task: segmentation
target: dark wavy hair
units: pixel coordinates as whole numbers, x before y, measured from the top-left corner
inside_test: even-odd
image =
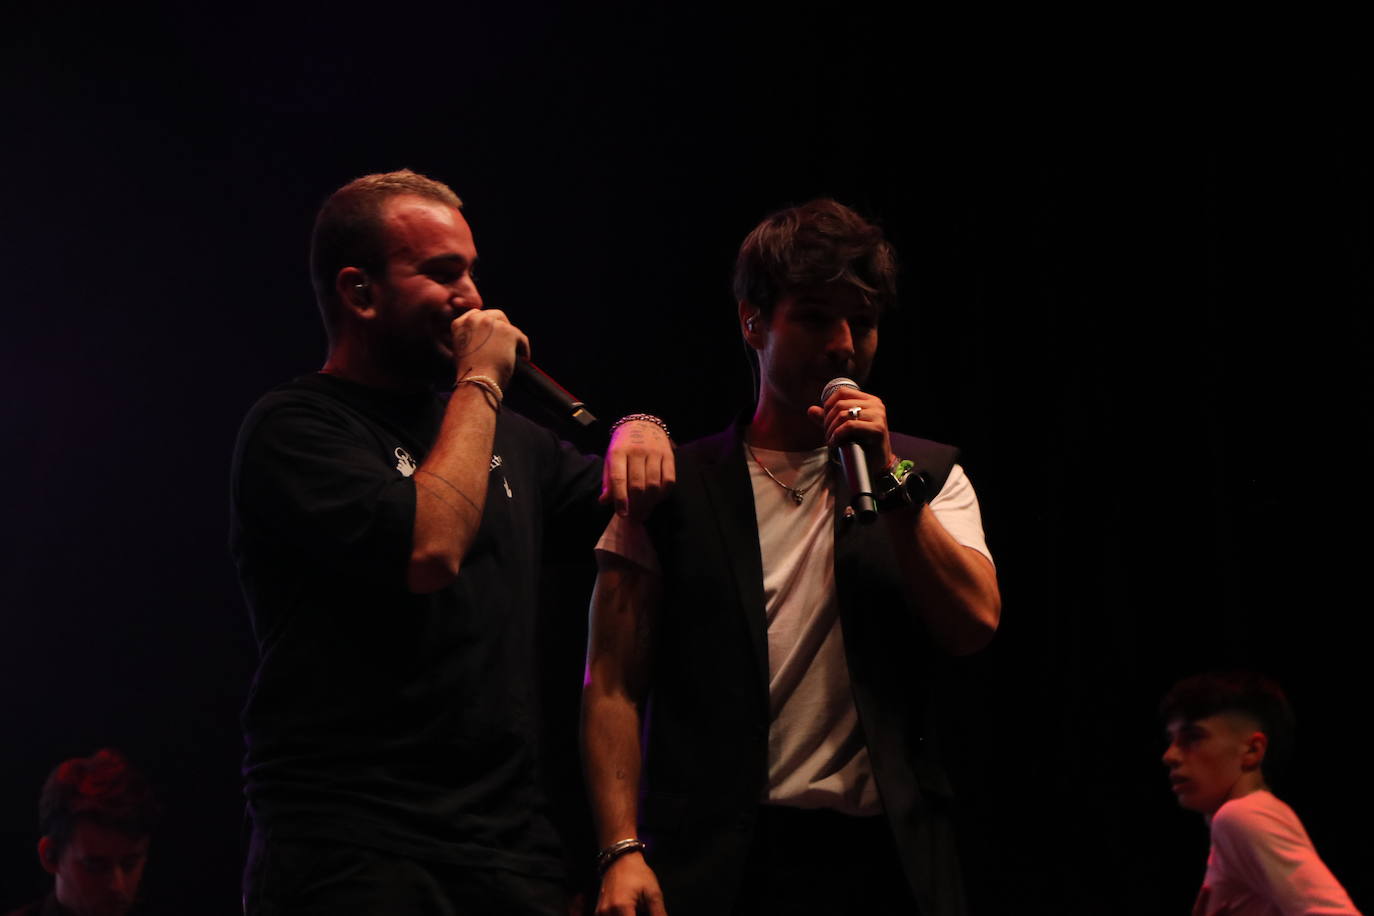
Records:
[[[447,185],[410,170],[371,174],[355,179],[337,190],[327,198],[317,215],[312,234],[310,261],[312,278],[317,301],[326,330],[332,341],[340,306],[334,283],[339,271],[346,267],[357,267],[371,274],[380,274],[386,267],[386,254],[382,211],[385,203],[394,196],[413,195],[462,209],[462,201]]]
[[[1268,739],[1268,747],[1261,766],[1266,782],[1273,784],[1281,777],[1292,756],[1295,741],[1296,721],[1292,708],[1282,688],[1272,679],[1252,671],[1235,670],[1196,674],[1175,683],[1160,703],[1159,713],[1165,724],[1177,720],[1192,722],[1217,714],[1234,713],[1253,719]]]
[[[39,801],[39,834],[50,838],[53,844],[52,857],[60,857],[72,837],[77,821],[86,820],[136,838],[150,835],[160,817],[161,811],[145,778],[117,751],[105,748],[86,758],[75,758],[64,761],[54,769],[45,782]]]
[[[881,229],[838,201],[823,198],[776,212],[757,225],[743,241],[736,262],[733,280],[734,298],[758,308],[765,319],[769,317],[780,298],[796,290],[838,284],[850,285],[881,313],[896,304],[896,258]]]

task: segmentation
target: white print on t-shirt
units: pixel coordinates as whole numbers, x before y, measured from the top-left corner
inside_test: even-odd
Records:
[[[506,490],[506,499],[511,500],[515,499],[515,494],[511,492],[511,482],[506,480],[506,475],[502,474],[502,485]],[[494,471],[502,465],[502,457],[495,452],[492,452],[492,465],[491,470]]]
[[[396,467],[401,474],[406,477],[412,476],[416,469],[416,465],[412,457],[402,448],[398,446],[394,451],[394,455],[398,459]]]

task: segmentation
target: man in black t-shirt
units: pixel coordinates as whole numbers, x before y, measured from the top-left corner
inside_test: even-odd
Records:
[[[672,479],[671,449],[662,425],[638,420],[619,426],[604,470],[545,430],[500,407],[504,389],[529,342],[501,311],[485,309],[472,277],[477,251],[457,197],[444,185],[407,171],[361,177],[330,196],[317,218],[312,244],[312,278],[330,342],[324,370],[277,387],[253,406],[240,431],[233,468],[231,543],[261,654],[243,719],[247,750],[244,773],[255,833],[245,873],[245,906],[248,913],[553,913],[562,910],[560,846],[536,782],[538,715],[533,633],[542,545],[569,544],[589,550],[605,518],[598,501],[640,515]],[[447,400],[435,391],[457,381]]]

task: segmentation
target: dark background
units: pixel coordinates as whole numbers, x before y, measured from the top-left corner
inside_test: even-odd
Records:
[[[324,350],[305,265],[310,220],[327,192],[361,173],[410,166],[454,185],[477,234],[484,296],[530,334],[537,360],[605,417],[653,409],[685,440],[723,426],[749,389],[727,281],[737,242],[769,210],[826,193],[882,221],[903,260],[903,310],[887,319],[872,388],[888,401],[897,428],[962,445],[999,569],[1006,609],[995,645],[950,672],[948,754],[961,800],[969,893],[976,913],[1186,913],[1202,873],[1207,838],[1200,817],[1177,810],[1163,777],[1157,698],[1177,676],[1225,663],[1261,667],[1288,685],[1302,725],[1289,799],[1359,906],[1374,907],[1364,733],[1370,694],[1364,674],[1370,447],[1371,157],[1366,69],[1288,32],[1256,43],[1230,32],[1185,41],[1192,28],[1094,22],[953,22],[874,11],[604,8],[593,15],[536,4],[427,14],[386,8],[352,19],[331,8],[96,12],[76,6],[20,7],[2,44],[5,328],[0,333],[5,435],[0,728],[0,907],[38,895],[46,884],[33,851],[37,789],[56,761],[114,744],[150,771],[170,810],[145,879],[150,899],[184,912],[237,913],[241,815],[237,718],[256,654],[225,547],[228,461],[239,418],[266,387],[321,364]],[[556,646],[575,690],[582,596],[573,596]]]

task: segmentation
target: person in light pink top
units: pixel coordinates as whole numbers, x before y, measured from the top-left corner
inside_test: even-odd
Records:
[[[1159,707],[1169,742],[1162,759],[1168,770],[1171,786],[1181,807],[1203,813],[1210,827],[1211,843],[1205,879],[1193,909],[1194,916],[1360,916],[1345,890],[1321,860],[1296,813],[1270,791],[1270,784],[1291,752],[1294,720],[1291,708],[1281,689],[1267,678],[1248,672],[1200,674],[1176,683]]]

